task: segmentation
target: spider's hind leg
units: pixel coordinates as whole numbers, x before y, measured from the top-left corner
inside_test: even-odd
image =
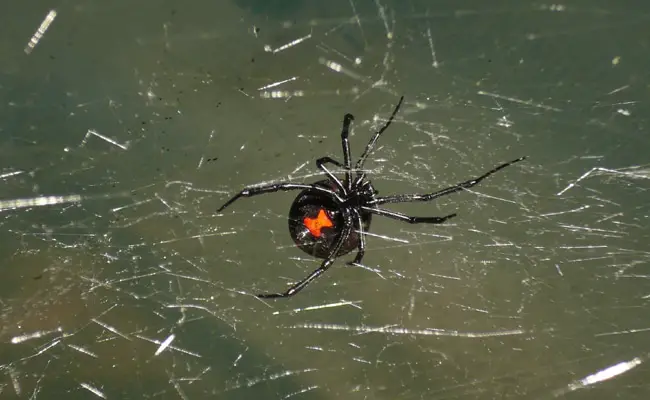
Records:
[[[283,293],[270,293],[258,294],[257,297],[262,299],[281,298],[285,298],[293,296],[305,288],[309,284],[329,269],[335,260],[337,255],[345,242],[346,242],[353,228],[353,223],[350,214],[346,212],[345,219],[345,225],[340,236],[330,251],[328,257],[322,262],[321,266],[313,271],[309,275],[293,285]]]
[[[361,262],[365,254],[365,234],[363,220],[360,213],[355,210],[353,211],[354,217],[354,229],[356,229],[358,236],[358,251],[353,261],[347,263],[347,265],[359,265]]]
[[[379,208],[369,207],[362,207],[364,211],[394,219],[413,224],[420,223],[441,224],[454,217],[458,215],[454,213],[441,217],[420,217],[410,216],[397,212],[389,210]]]
[[[280,293],[268,293],[258,294],[255,296],[262,299],[285,298],[293,296],[302,290],[310,283],[321,275],[330,268],[331,264],[335,261],[333,257],[329,257],[323,261],[320,267],[313,271],[312,273],[302,280],[294,285],[284,292]]]
[[[310,189],[321,192],[334,198],[340,201],[343,201],[335,192],[326,188],[311,184],[300,184],[288,182],[280,182],[266,185],[246,188],[238,193],[216,210],[220,212],[242,197],[252,197],[258,195],[280,191],[286,191]]]

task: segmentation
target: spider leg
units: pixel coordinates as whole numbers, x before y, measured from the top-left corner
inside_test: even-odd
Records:
[[[342,129],[341,134],[342,150],[343,154],[344,162],[342,166],[345,170],[346,179],[346,186],[349,192],[352,187],[351,180],[352,182],[351,161],[349,139],[348,140],[351,122],[354,120],[354,116],[348,113],[344,117]]]
[[[343,164],[336,160],[330,157],[322,157],[318,159],[317,158],[316,163],[319,168],[324,164],[326,163],[330,163],[336,166],[342,168],[346,168]]]
[[[315,270],[309,275],[305,278],[299,282],[295,284],[283,293],[271,293],[257,294],[256,297],[263,299],[285,298],[294,296],[296,294],[306,287],[306,286],[325,272],[331,265],[334,261],[334,258],[330,257],[328,259],[324,260],[320,267]]]
[[[349,131],[351,123],[354,119],[353,115],[348,113],[344,117],[342,129],[341,134],[342,146],[342,150],[344,159],[344,163],[343,167],[348,170],[351,168],[351,161],[349,140],[348,139],[349,135]]]
[[[457,215],[456,213],[450,214],[443,217],[418,217],[410,216],[397,212],[389,210],[379,208],[367,207],[363,206],[362,209],[377,215],[379,215],[406,222],[413,224],[420,223],[441,224]]]
[[[330,157],[322,157],[316,160],[317,167],[325,173],[331,181],[332,180],[336,184],[343,193],[347,193],[351,188],[351,163],[350,158],[349,131],[351,123],[354,119],[354,115],[347,113],[344,117],[342,129],[341,133],[342,149],[344,160],[343,164],[336,160]],[[345,185],[330,171],[324,166],[325,163],[329,163],[345,170],[346,177],[346,181]]]
[[[353,209],[354,217],[354,227],[357,231],[359,239],[358,247],[358,251],[353,261],[346,263],[349,265],[359,265],[364,257],[365,251],[365,232],[363,226],[363,221],[359,212]]]
[[[282,182],[260,186],[246,188],[234,196],[216,210],[220,212],[237,200],[242,197],[250,197],[267,193],[271,193],[279,191],[285,191],[311,189],[318,191],[328,195],[340,202],[344,201],[338,194],[331,190],[320,186],[309,184],[300,184],[288,182]]]
[[[391,203],[409,202],[420,201],[430,201],[437,198],[473,187],[489,176],[500,170],[527,158],[525,157],[522,157],[500,165],[480,176],[476,178],[465,181],[453,186],[428,194],[403,194],[381,197],[377,197],[368,204],[377,205]]]
[[[357,161],[355,169],[357,170],[361,170],[367,158],[374,147],[379,137],[391,124],[395,116],[399,110],[403,101],[404,97],[402,96],[399,101],[388,120],[383,126],[383,127],[376,132],[375,133],[368,143],[364,151],[358,161]]]
[[[335,260],[338,253],[343,244],[348,238],[351,233],[353,226],[349,213],[346,213],[345,225],[341,234],[335,245],[331,249],[327,259],[324,260],[320,266],[306,277],[292,286],[284,292],[280,293],[274,293],[258,294],[257,297],[262,299],[283,298],[291,297],[293,296],[302,290],[309,284],[329,269]]]
[[[325,168],[325,163],[329,163],[339,167],[345,167],[341,163],[336,160],[329,157],[323,157],[316,160],[316,164],[319,169],[324,172],[327,177],[335,183],[337,187],[341,190],[344,195],[347,195],[348,191],[342,182],[326,167]]]

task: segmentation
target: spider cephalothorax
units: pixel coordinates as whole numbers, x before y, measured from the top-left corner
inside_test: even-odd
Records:
[[[351,264],[360,264],[365,252],[365,233],[369,231],[372,215],[379,215],[410,223],[423,223],[440,224],[455,216],[455,213],[440,217],[415,217],[378,207],[383,204],[420,201],[428,201],[472,187],[490,175],[510,165],[525,159],[525,156],[500,165],[478,177],[432,193],[424,194],[400,194],[381,197],[366,176],[363,167],[378,138],[391,124],[403,101],[402,96],[387,122],[371,138],[360,158],[353,168],[351,161],[348,136],[351,123],[355,118],[349,113],[344,116],[341,136],[343,155],[343,163],[329,157],[323,157],[316,160],[316,165],[327,178],[311,184],[284,182],[246,188],[237,194],[220,207],[218,213],[240,198],[281,191],[301,190],[291,206],[288,221],[290,235],[299,248],[312,256],[324,259],[320,267],[284,292],[256,295],[261,298],[289,297],[295,295],[329,268],[337,257],[347,254],[356,248],[358,252]],[[327,168],[327,163],[342,169],[344,176],[342,180]]]

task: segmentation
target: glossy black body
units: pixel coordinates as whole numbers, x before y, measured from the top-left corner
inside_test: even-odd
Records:
[[[329,256],[329,252],[340,238],[345,221],[339,205],[331,197],[309,188],[300,192],[292,204],[289,213],[288,224],[290,235],[297,247],[306,253],[314,257],[325,259]],[[333,227],[323,228],[320,238],[314,237],[305,226],[303,222],[305,217],[315,217],[322,208],[333,222]],[[348,236],[335,256],[339,257],[349,253],[353,250],[358,248],[360,237],[359,232],[354,230]],[[372,213],[362,211],[361,216],[363,223],[363,232],[367,232],[370,227]],[[321,180],[313,184],[335,191],[339,191],[332,180]]]

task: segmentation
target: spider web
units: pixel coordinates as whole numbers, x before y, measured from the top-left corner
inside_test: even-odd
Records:
[[[648,119],[648,5],[602,1],[565,4],[513,1],[360,1],[106,2],[14,2],[0,13],[1,172],[0,389],[3,398],[232,398],[465,399],[526,398],[647,399],[650,274]],[[352,156],[358,157],[373,132],[384,123],[401,94],[406,102],[365,166],[380,194],[429,192],[475,177],[501,163],[527,154],[529,159],[498,172],[475,188],[431,202],[389,205],[391,209],[413,215],[459,215],[444,225],[410,225],[377,216],[373,219],[362,267],[344,267],[345,257],[293,299],[262,302],[251,294],[284,289],[319,265],[295,247],[287,231],[287,211],[296,193],[276,193],[238,201],[219,216],[214,209],[244,186],[279,181],[311,182],[321,179],[313,160],[326,155],[340,159],[340,128],[346,111],[356,116],[351,135]]]

